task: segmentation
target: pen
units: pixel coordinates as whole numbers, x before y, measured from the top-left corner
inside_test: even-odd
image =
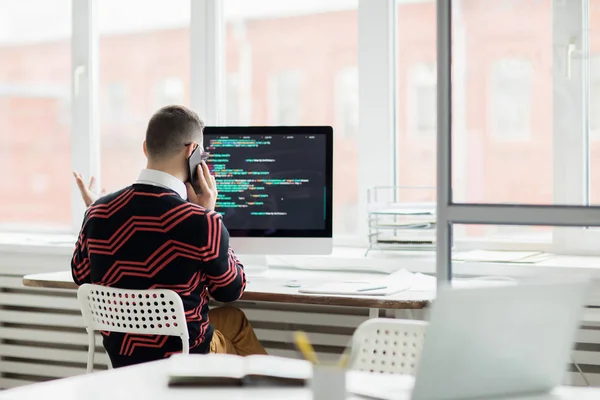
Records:
[[[295,342],[298,349],[302,354],[304,358],[314,364],[318,364],[319,363],[315,352],[306,334],[301,331],[297,331],[294,335]]]
[[[376,286],[378,287],[374,287],[360,288],[356,290],[358,292],[362,292],[374,290],[386,289],[388,287],[386,286]]]
[[[349,364],[350,355],[348,350],[345,350],[343,354],[340,357],[337,365],[338,367],[346,370]]]
[[[348,369],[348,367],[352,365],[353,361],[353,355],[354,355],[352,351],[352,339],[350,339],[346,345],[344,350],[338,361],[337,366],[339,368],[344,369]]]

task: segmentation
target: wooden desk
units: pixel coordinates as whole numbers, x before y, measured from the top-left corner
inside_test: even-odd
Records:
[[[200,399],[223,400],[227,399],[250,400],[284,399],[289,400],[310,400],[313,396],[308,388],[174,388],[167,388],[167,369],[169,359],[154,362],[47,382],[35,384],[0,392],[0,400],[24,400],[54,398],[64,400],[97,399],[112,399],[116,400],[127,399],[162,400],[196,400]],[[596,400],[600,398],[600,389],[562,387],[555,389],[554,394],[529,397],[511,397],[504,400]],[[397,385],[398,376],[350,372],[347,381],[349,389],[355,385],[374,385],[382,384],[388,387]],[[363,398],[348,395],[347,399],[358,400]],[[405,399],[410,399],[407,392]]]
[[[422,309],[428,306],[436,294],[432,291],[406,291],[383,297],[322,295],[298,293],[298,288],[287,287],[285,283],[293,279],[298,281],[305,287],[328,281],[341,281],[351,279],[367,279],[382,276],[378,274],[373,274],[342,272],[312,271],[272,268],[264,276],[250,276],[246,290],[241,300],[253,302],[271,302],[369,308],[371,316],[378,315],[379,309],[400,310]],[[61,272],[27,275],[23,278],[23,285],[33,287],[67,289],[76,289],[77,287],[72,279],[70,271],[59,271]]]

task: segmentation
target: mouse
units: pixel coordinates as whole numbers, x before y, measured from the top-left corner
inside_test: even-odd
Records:
[[[285,286],[294,288],[295,287],[300,287],[301,285],[299,281],[295,280],[290,280],[285,283]]]

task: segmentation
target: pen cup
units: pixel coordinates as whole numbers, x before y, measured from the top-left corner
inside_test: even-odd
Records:
[[[313,364],[313,375],[310,386],[311,388],[313,400],[346,400],[346,374],[347,370],[336,365],[331,365]]]

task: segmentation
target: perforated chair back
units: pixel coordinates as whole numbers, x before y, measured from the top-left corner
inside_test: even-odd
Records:
[[[88,333],[88,351],[87,372],[91,372],[93,368],[95,348],[95,331],[104,331],[139,334],[149,334],[173,336],[179,336],[182,341],[182,353],[189,353],[189,337],[183,304],[178,294],[173,291],[164,289],[138,290],[120,289],[91,284],[84,284],[79,287],[77,296],[79,301],[86,329]]]
[[[427,326],[427,322],[421,321],[384,318],[376,318],[364,322],[356,330],[352,339],[351,369],[363,371],[382,373],[415,374],[416,369],[423,345]]]

